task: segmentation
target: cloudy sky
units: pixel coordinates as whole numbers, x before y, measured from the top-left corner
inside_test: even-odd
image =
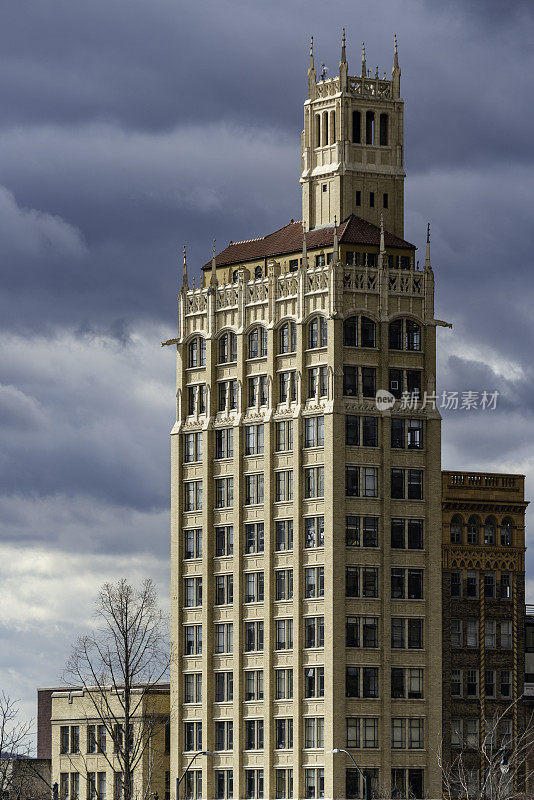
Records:
[[[35,687],[57,682],[74,635],[86,624],[95,592],[104,579],[154,577],[165,603],[168,591],[169,499],[168,437],[174,411],[174,353],[158,344],[175,334],[178,251],[187,242],[192,273],[209,258],[213,236],[220,244],[267,233],[300,215],[299,153],[309,36],[315,34],[317,62],[337,70],[341,26],[346,25],[350,72],[358,71],[363,38],[369,65],[391,70],[393,32],[398,33],[406,125],[406,237],[424,247],[426,219],[432,221],[437,316],[454,323],[453,331],[439,329],[440,389],[501,392],[496,412],[449,412],[444,419],[443,467],[526,472],[528,497],[534,497],[533,338],[533,114],[531,110],[534,24],[532,3],[494,0],[364,0],[270,0],[266,3],[248,0],[46,0],[3,0],[0,30],[0,238],[2,279],[0,299],[0,598],[0,688],[22,699],[24,715],[34,715]],[[534,556],[530,596],[534,602]]]

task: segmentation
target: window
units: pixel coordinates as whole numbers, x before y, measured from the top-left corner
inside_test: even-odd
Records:
[[[69,773],[60,773],[59,792],[59,796],[62,800],[66,800],[69,796]],[[5,796],[7,800],[7,790]]]
[[[184,750],[189,751],[202,750],[202,722],[184,722]]]
[[[264,477],[263,473],[258,473],[254,474],[249,474],[244,476],[245,480],[245,505],[251,505],[262,504],[264,501]]]
[[[403,330],[402,319],[398,319],[389,323],[389,350],[402,350],[403,336],[402,334]]]
[[[215,478],[215,507],[218,508],[233,507],[233,477]]]
[[[327,322],[325,318],[321,316],[316,316],[308,323],[308,348],[311,349],[326,347],[327,345]]]
[[[293,798],[293,768],[275,768],[275,798]]]
[[[419,351],[421,350],[421,328],[419,324],[409,319],[407,319],[405,323],[405,346],[406,350]]]
[[[501,572],[500,581],[500,595],[501,599],[511,599],[512,595],[512,581],[511,574],[507,573]]]
[[[380,146],[388,146],[388,113],[381,113],[379,119],[379,142]]]
[[[245,524],[245,553],[248,554],[260,553],[264,552],[264,522],[257,522],[255,523],[249,523]]]
[[[496,587],[495,574],[494,572],[486,572],[484,575],[484,598],[491,599],[495,598]]]
[[[305,598],[324,597],[324,569],[323,565],[318,567],[313,567],[305,568],[304,574],[305,578]]]
[[[184,481],[184,511],[194,511],[202,509],[202,480],[197,481]]]
[[[464,722],[465,738],[465,744],[467,748],[479,749],[479,718],[466,718]]]
[[[88,800],[96,800],[97,796],[96,783],[96,772],[87,772],[87,796]]]
[[[460,571],[451,571],[451,597],[462,597],[462,576]]]
[[[485,622],[485,647],[488,649],[495,649],[497,646],[497,624],[496,620],[487,619]]]
[[[465,589],[465,597],[470,598],[478,598],[478,572],[474,571],[468,571],[467,574]]]
[[[389,202],[388,193],[384,193],[383,196],[383,207],[384,209],[388,209],[389,205]]]
[[[369,204],[371,208],[373,208],[375,204],[375,194],[374,192],[370,192],[369,195]]]
[[[356,446],[361,445],[365,447],[378,447],[378,417],[362,417],[351,415],[346,415],[346,446]],[[360,434],[360,426],[361,428],[361,437]]]
[[[502,649],[512,649],[512,620],[502,620],[500,623],[500,645]]]
[[[463,647],[463,627],[462,620],[453,618],[451,621],[451,648],[459,648]]]
[[[451,719],[451,747],[463,747],[463,719]]]
[[[363,397],[374,398],[376,394],[376,369],[373,367],[361,367],[362,383],[362,393]]]
[[[293,749],[293,718],[277,718],[275,721],[275,749]]]
[[[451,543],[462,543],[462,519],[460,515],[454,515],[451,520],[450,527],[450,539]]]
[[[187,387],[188,405],[188,415],[201,414],[206,414],[206,384],[198,384],[196,385],[190,385]]]
[[[297,258],[295,259],[290,259],[289,262],[289,272],[297,272],[299,267],[299,259]],[[302,263],[302,259],[300,259],[300,263]]]
[[[288,321],[281,326],[279,332],[279,353],[282,354],[292,353],[296,351],[296,324],[292,321]],[[297,269],[298,267],[298,261],[297,263]]]
[[[237,361],[237,335],[233,332],[225,332],[219,339],[219,363],[221,364],[235,362]]]
[[[343,346],[357,347],[358,343],[358,316],[353,316],[344,320],[343,329]]]
[[[320,749],[324,748],[324,717],[306,717],[304,720],[304,747],[308,749]]]
[[[463,697],[463,670],[457,669],[453,669],[451,672],[451,697]]]
[[[423,470],[410,469],[406,470],[397,468],[391,468],[391,495],[392,499],[403,499],[406,497],[409,499],[423,499]]]
[[[264,625],[263,621],[255,621],[251,622],[245,622],[245,652],[259,651],[263,651],[264,641]]]
[[[477,517],[471,516],[468,521],[467,526],[467,540],[468,544],[479,544],[479,522]]]
[[[214,649],[216,654],[229,653],[233,653],[233,623],[217,623],[215,626],[215,647]]]
[[[368,717],[359,718],[357,717],[350,717],[346,719],[346,745],[348,748],[361,749],[378,748],[378,718]]]
[[[228,380],[226,381],[222,381],[218,383],[218,412],[226,412],[230,410],[237,410],[237,380]]]
[[[305,618],[304,622],[305,634],[305,648],[320,648],[324,647],[324,616],[314,617]]]
[[[423,569],[416,569],[391,568],[391,597],[394,599],[423,599]]]
[[[513,524],[511,518],[506,518],[502,521],[500,529],[501,546],[512,546],[513,540]]]
[[[346,698],[378,698],[379,694],[378,687],[378,667],[362,667],[346,666]]]
[[[392,618],[391,623],[391,645],[392,649],[423,649],[423,619],[417,618]]]
[[[478,627],[478,619],[466,619],[466,646],[469,648],[478,648],[479,644]]]
[[[248,425],[244,426],[245,442],[245,455],[260,455],[264,453],[264,427],[262,423],[258,425]]]
[[[324,518],[322,515],[317,517],[307,517],[304,519],[305,533],[305,540],[304,544],[305,548],[316,548],[324,546]]]
[[[346,465],[346,496],[351,497],[378,497],[378,468],[372,467],[361,467]]]
[[[304,469],[305,491],[305,499],[316,498],[324,498],[324,466],[318,466],[316,467],[308,467]]]
[[[245,701],[261,701],[264,699],[263,676],[263,670],[245,670],[244,676],[245,680]]]
[[[217,769],[215,772],[216,800],[231,800],[233,797],[233,769]]]
[[[275,443],[276,451],[292,451],[293,447],[293,429],[291,421],[275,422]]]
[[[196,337],[189,343],[188,352],[188,366],[191,368],[205,366],[206,360],[206,345],[205,340],[201,337]]]
[[[96,725],[87,725],[87,753],[90,754],[96,753],[97,749],[96,746]]]
[[[215,528],[215,556],[228,556],[233,554],[233,526],[219,526]]]
[[[202,625],[186,625],[184,628],[184,651],[185,655],[200,655],[202,652]]]
[[[346,566],[346,597],[355,597],[374,598],[378,597],[378,567],[370,567]]]
[[[221,721],[215,720],[215,728],[214,747],[215,751],[229,751],[233,750],[233,720],[227,720]]]
[[[293,647],[293,619],[280,619],[275,621],[275,650],[291,650]]]
[[[194,559],[202,557],[202,528],[196,528],[194,529],[188,529],[184,530],[184,559]]]
[[[305,423],[305,440],[304,445],[306,448],[313,447],[324,447],[324,416],[317,416],[315,417],[306,417],[304,421]]]
[[[202,673],[184,673],[184,703],[200,703],[202,700]]]
[[[347,266],[360,266],[360,253],[356,251],[346,251],[345,256],[345,262]]]
[[[215,575],[215,605],[228,605],[233,603],[233,574],[228,574],[224,575]]]
[[[267,376],[256,376],[248,378],[249,397],[249,401],[248,403],[249,407],[264,406],[268,404],[268,399]]]
[[[260,799],[263,798],[264,784],[264,774],[263,769],[245,769],[245,800],[252,800],[252,798],[256,798]]]
[[[351,647],[378,648],[378,617],[353,617],[351,616],[346,618],[346,646]]]
[[[357,110],[353,110],[352,115],[352,143],[361,143],[361,112]],[[360,191],[355,194],[360,194]],[[359,205],[358,201],[356,204]]]
[[[358,394],[358,367],[346,365],[343,368],[343,396],[356,397]]]
[[[501,697],[506,698],[511,698],[511,670],[501,670],[500,675],[500,691]]]
[[[275,471],[275,502],[288,502],[293,500],[293,470]]]
[[[218,459],[233,458],[233,428],[215,429],[215,458]]]
[[[328,393],[328,371],[326,366],[319,366],[308,369],[308,399],[313,399],[327,397]]]
[[[304,770],[305,778],[305,798],[324,798],[324,768],[307,768]]]
[[[496,670],[485,670],[485,693],[486,697],[490,698],[494,698],[496,695]]]
[[[324,697],[324,666],[318,666],[316,667],[307,667],[304,671],[305,695],[306,698],[320,698]]]
[[[275,669],[275,700],[285,700],[293,698],[293,670],[290,668],[285,668],[281,669]]]
[[[263,327],[257,326],[249,333],[248,342],[248,355],[249,359],[253,359],[265,357],[267,354],[267,330]]]
[[[496,539],[496,527],[494,518],[491,517],[485,520],[484,527],[484,544],[494,546]]]
[[[257,280],[263,278],[263,269],[261,265],[257,265],[254,269],[254,279]]]
[[[244,578],[244,603],[264,602],[264,574],[262,570],[261,572],[253,572],[245,573]]]
[[[281,569],[279,570],[275,570],[275,598],[277,601],[290,600],[293,598],[293,569]]]
[[[422,449],[423,445],[423,421],[415,419],[407,419],[407,445],[408,449]]]
[[[392,518],[391,523],[391,549],[423,549],[423,520],[419,519],[406,519]]]
[[[287,401],[295,402],[296,398],[296,372],[293,370],[279,373],[279,390],[280,388],[279,399],[280,403],[289,402]]]
[[[391,697],[394,699],[423,699],[423,669],[419,668],[413,668],[393,667],[391,670]]]
[[[360,190],[356,190],[355,195],[355,205],[358,206],[356,207],[361,206],[361,192]],[[352,112],[355,113],[360,113],[358,112]]]
[[[276,551],[289,551],[293,550],[293,520],[277,520],[275,524],[276,546]]]
[[[361,347],[369,347],[373,348],[376,347],[376,325],[374,321],[366,317],[362,316],[361,319]]]
[[[411,768],[407,769],[401,768],[393,768],[391,772],[392,797],[399,798],[423,798],[424,794],[424,770],[420,768]]]
[[[215,672],[215,702],[229,702],[233,700],[233,671],[227,672]]]
[[[184,435],[184,462],[189,463],[203,460],[202,459],[202,432],[198,432],[194,433],[189,433]]]
[[[196,607],[202,605],[202,577],[190,577],[184,579],[184,584],[185,588],[184,595],[184,603],[185,607]]]
[[[466,671],[466,697],[478,697],[479,691],[479,671],[477,670],[471,669]]]
[[[346,545],[352,547],[378,547],[378,517],[359,517],[350,515],[346,517]]]

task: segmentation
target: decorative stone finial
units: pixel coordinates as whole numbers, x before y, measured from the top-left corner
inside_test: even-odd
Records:
[[[385,252],[385,237],[384,228],[383,215],[381,212],[380,221],[380,254],[384,254]]]
[[[217,281],[216,266],[216,239],[214,239],[213,242],[212,266],[211,275],[211,279],[210,281],[211,285],[215,285],[219,282]]]
[[[333,263],[337,262],[339,258],[338,230],[337,229],[337,215],[334,218],[334,226],[333,249],[333,254],[332,259]]]
[[[345,29],[343,26],[342,31],[342,39],[341,58],[341,62],[344,63],[346,62],[346,42]]]
[[[394,67],[398,68],[399,67],[398,58],[398,49],[397,36],[398,35],[394,34]]]
[[[362,42],[362,68],[361,75],[362,77],[366,77],[367,73],[366,64],[366,57],[365,44],[366,43]]]
[[[182,288],[187,290],[188,286],[187,262],[186,257],[186,247],[184,243],[183,248],[183,273]]]
[[[425,261],[424,265],[426,271],[431,269],[430,250],[430,224],[428,221],[427,226],[426,251],[425,254]]]
[[[314,62],[313,43],[313,36],[311,36],[310,47],[310,69],[314,69]]]
[[[306,227],[303,222],[303,236],[302,259],[302,267],[305,271],[308,265],[307,262],[308,261],[307,256],[307,252],[306,231]]]

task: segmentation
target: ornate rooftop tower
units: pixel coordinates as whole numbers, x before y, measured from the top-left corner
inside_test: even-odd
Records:
[[[394,59],[391,79],[379,78],[378,66],[374,75],[370,76],[366,63],[365,44],[362,49],[362,64],[359,76],[349,77],[344,29],[338,77],[327,78],[325,69],[318,82],[315,69],[312,38],[308,74],[308,97],[304,105],[304,130],[302,136],[302,172],[301,176],[303,220],[307,230],[333,224],[335,216],[340,222],[353,213],[378,226],[383,215],[385,229],[400,237],[404,235],[403,103],[400,97],[400,68],[398,63],[397,42],[395,36]]]

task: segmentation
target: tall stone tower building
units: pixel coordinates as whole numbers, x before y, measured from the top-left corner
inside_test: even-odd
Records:
[[[364,782],[350,760],[334,748],[348,749],[365,775],[370,793],[406,797],[440,796],[441,786],[434,750],[441,728],[441,521],[440,416],[430,403],[413,408],[412,397],[435,392],[436,326],[429,244],[423,269],[415,261],[415,247],[403,238],[402,102],[397,52],[391,80],[368,75],[364,60],[361,76],[349,77],[344,42],[338,77],[317,81],[311,61],[303,138],[303,221],[293,221],[265,237],[230,244],[204,267],[201,287],[189,287],[186,260],[179,304],[177,347],[177,420],[172,432],[172,635],[175,659],[172,680],[172,785],[201,750],[180,786],[181,796],[212,798],[362,798]],[[391,393],[393,403],[378,407],[374,396],[380,389]]]

